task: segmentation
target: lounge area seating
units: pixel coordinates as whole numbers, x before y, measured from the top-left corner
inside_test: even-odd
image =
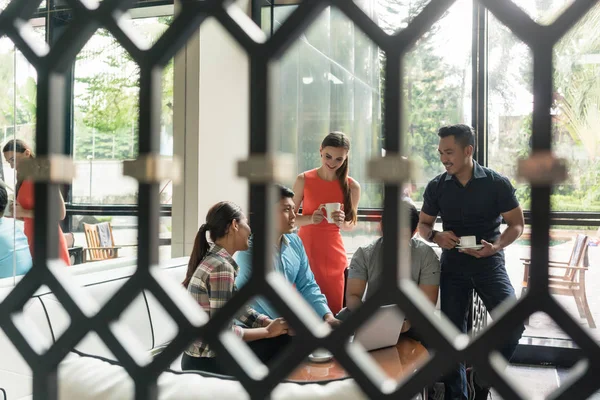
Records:
[[[134,383],[110,351],[95,333],[90,333],[82,340],[61,364],[59,370],[59,397],[63,399],[134,399]],[[162,373],[158,379],[159,399],[164,400],[209,398],[214,399],[242,399],[250,398],[239,382],[224,378],[206,377],[196,372],[180,372],[180,359],[172,363],[171,369]],[[176,336],[177,326],[149,292],[143,291],[124,312],[119,320],[131,333],[133,338],[152,355]],[[69,325],[70,319],[60,303],[47,288],[41,288],[25,305],[23,314],[39,332],[42,348],[51,345]],[[5,389],[7,399],[31,399],[32,371],[3,332],[0,331],[0,388]],[[349,400],[365,398],[352,378],[323,384],[311,383],[282,383],[272,393],[273,399],[334,399],[343,398]],[[129,259],[127,266],[105,270],[89,269],[88,273],[76,275],[75,280],[101,304],[108,300],[112,295],[135,271],[135,260]],[[170,260],[160,266],[163,271],[178,282],[182,280],[187,267],[187,257]],[[0,283],[0,302],[13,287],[3,287]],[[70,270],[85,269],[83,265]]]

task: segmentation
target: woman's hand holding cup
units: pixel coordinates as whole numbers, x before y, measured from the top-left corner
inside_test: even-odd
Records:
[[[318,208],[312,215],[311,220],[312,224],[318,224],[322,222],[324,218],[324,215],[320,208]]]
[[[340,210],[332,212],[331,217],[334,223],[339,227],[345,222],[345,214],[342,208]]]

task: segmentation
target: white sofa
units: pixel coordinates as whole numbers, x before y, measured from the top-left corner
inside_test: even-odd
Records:
[[[59,395],[61,399],[133,399],[134,386],[126,371],[117,363],[109,360],[117,360],[95,333],[90,333],[74,348],[80,352],[101,358],[88,357],[72,352],[59,366]],[[163,372],[158,381],[160,399],[240,399],[249,397],[239,382],[205,377],[195,373],[180,373],[179,359],[172,364],[172,370]],[[121,316],[119,320],[129,330],[140,345],[149,352],[160,347],[174,338],[178,328],[151,294],[145,292],[137,297]],[[60,303],[48,289],[43,286],[25,305],[23,315],[41,334],[36,340],[43,347],[48,347],[69,326],[70,318]],[[32,371],[1,329],[0,329],[0,388],[4,389],[8,400],[31,398]],[[272,397],[278,399],[361,399],[365,397],[352,379],[323,384],[304,384],[282,383],[274,390]],[[103,270],[102,266],[94,266],[84,273],[74,271],[74,279],[89,294],[101,304],[110,298],[135,270],[135,266],[120,266],[107,265],[108,270]],[[177,282],[182,282],[187,266],[187,258],[178,258],[162,264],[161,268]],[[12,289],[12,278],[7,282],[0,282],[0,302]]]

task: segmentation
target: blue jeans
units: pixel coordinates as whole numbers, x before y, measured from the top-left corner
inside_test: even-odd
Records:
[[[471,289],[475,290],[485,305],[488,311],[492,311],[500,304],[510,298],[515,298],[515,293],[509,279],[503,262],[494,262],[476,269],[468,268],[461,270],[452,269],[448,271],[442,265],[440,288],[442,312],[447,316],[462,333],[467,333],[467,321],[469,314],[469,307],[472,294]],[[461,363],[444,378],[446,400],[460,400],[467,399],[466,377],[465,366]],[[507,340],[499,351],[507,360],[511,358],[524,330],[524,325],[520,325]]]

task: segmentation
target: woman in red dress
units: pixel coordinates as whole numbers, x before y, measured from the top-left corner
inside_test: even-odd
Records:
[[[297,216],[296,223],[300,227],[299,234],[303,242],[309,261],[311,269],[321,290],[326,297],[330,308],[335,315],[343,306],[344,274],[348,262],[340,230],[352,230],[357,223],[357,210],[360,197],[360,184],[348,176],[350,142],[347,136],[340,132],[333,132],[325,137],[320,147],[321,167],[305,172],[297,177],[294,187],[296,211],[302,206],[302,214]],[[331,211],[331,215],[324,215],[325,210],[322,206],[328,203],[341,203],[340,211]],[[332,219],[331,224],[327,218]]]
[[[34,241],[34,185],[32,181],[19,177],[18,169],[19,163],[28,158],[34,158],[35,154],[29,145],[20,139],[15,139],[6,143],[3,149],[3,154],[10,167],[17,170],[17,182],[15,190],[16,196],[15,218],[20,219],[24,221],[24,232],[28,240],[31,254],[33,257]],[[58,229],[59,247],[59,256],[69,267],[70,261],[66,240],[59,225]],[[66,215],[66,208],[61,194],[60,197],[61,215],[60,220],[64,219]]]

